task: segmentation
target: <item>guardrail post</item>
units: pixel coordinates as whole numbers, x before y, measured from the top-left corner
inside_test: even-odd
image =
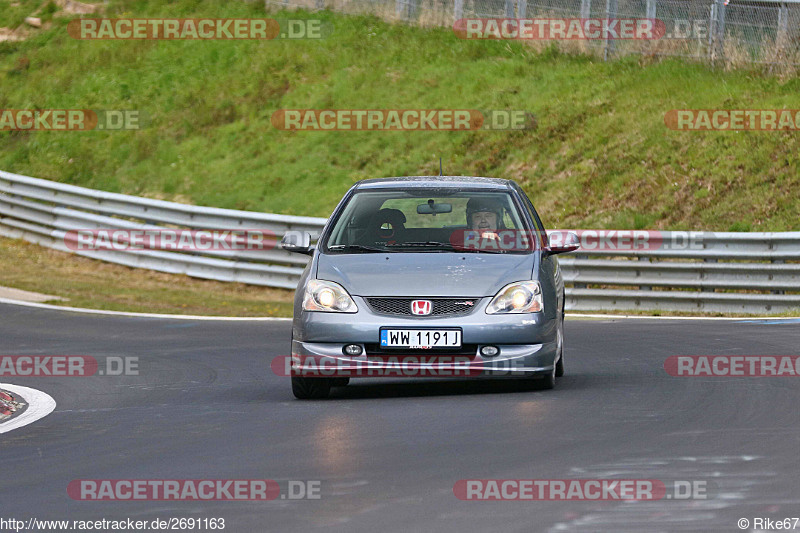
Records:
[[[610,39],[607,34],[605,41],[604,54],[604,60],[607,61],[613,56],[616,48],[614,39]],[[617,17],[617,0],[606,0],[606,19],[613,19]]]
[[[779,58],[782,56],[784,51],[789,45],[788,22],[789,16],[788,5],[783,1],[780,5],[778,13],[778,19],[776,41],[776,52]]]
[[[654,28],[656,26],[654,22],[656,18],[656,11],[657,7],[656,0],[647,0],[646,3],[645,13],[645,17],[652,23]],[[655,46],[652,42],[645,45],[648,49]]]
[[[576,288],[582,289],[587,288],[587,284],[575,281],[574,283],[573,281],[573,287]],[[582,259],[588,259],[589,256],[585,254],[579,254],[575,253],[575,259],[579,260]]]
[[[652,286],[648,286],[640,285],[638,290],[652,290]],[[638,256],[638,261],[642,261],[649,262],[649,258],[644,256],[640,256],[639,258]]]
[[[507,18],[513,18],[515,17],[514,8],[514,0],[505,0],[505,4],[504,15]]]
[[[412,20],[416,18],[417,14],[417,0],[396,0],[396,13],[398,17],[404,20]]]
[[[709,25],[709,29],[707,38],[708,40],[707,44],[708,48],[709,59],[711,59],[713,52],[713,48],[715,36],[715,29],[716,25],[715,23],[717,6],[716,8],[716,0],[710,4]]]
[[[774,290],[770,292],[772,293],[771,294],[781,295],[786,294],[786,291],[784,290]],[[783,261],[781,260],[776,260],[778,261],[774,261],[774,263],[783,263]]]
[[[647,0],[646,5],[646,19],[656,19],[656,0]]]
[[[710,45],[710,59],[713,63],[718,60],[724,60],[724,42],[725,26],[726,0],[714,0],[711,11],[711,30],[709,33]]]
[[[702,287],[700,292],[716,292],[714,288]],[[704,261],[706,263],[718,263],[717,259],[713,258],[705,258]],[[703,279],[704,274],[701,274],[701,279]]]
[[[652,20],[656,18],[656,0],[647,0],[647,5],[645,8],[645,18]]]
[[[590,18],[591,14],[591,0],[581,0],[580,15],[580,19],[586,19]]]
[[[786,262],[782,259],[777,259],[771,258],[770,261],[771,264],[782,264]],[[785,294],[786,290],[774,290],[770,293],[780,295]],[[771,241],[769,248],[771,252],[774,252],[776,248],[774,241]],[[770,274],[770,280],[772,277]]]
[[[454,21],[457,21],[463,18],[464,4],[463,0],[454,0]]]
[[[521,18],[521,19],[526,17],[527,9],[527,0],[517,0],[517,18]]]

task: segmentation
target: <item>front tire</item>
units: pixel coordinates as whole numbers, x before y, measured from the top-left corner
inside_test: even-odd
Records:
[[[557,372],[557,365],[554,365],[552,370],[543,376],[539,383],[539,389],[544,390],[550,390],[554,388],[556,380]]]
[[[556,378],[564,375],[563,346],[563,341],[564,337],[563,332],[563,313],[562,318],[559,323],[557,331],[557,350],[556,357],[554,360],[553,368],[540,379],[538,380],[537,389],[542,390],[550,390],[555,388]]]
[[[563,354],[562,354],[557,364],[556,365],[556,371],[555,376],[558,377],[562,377],[564,374],[564,358]]]
[[[564,366],[564,333],[563,335],[564,324],[563,313],[558,332],[558,349],[557,353],[558,361],[556,364],[555,373],[555,377],[562,377],[565,371]]]
[[[323,399],[328,397],[331,387],[331,380],[328,378],[315,378],[291,377],[292,391],[295,397],[302,400],[311,399]]]

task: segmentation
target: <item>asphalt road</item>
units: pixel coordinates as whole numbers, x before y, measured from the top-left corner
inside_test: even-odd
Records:
[[[139,358],[139,376],[1,378],[6,382],[36,388],[52,396],[59,404],[53,413],[31,425],[0,435],[0,518],[90,520],[224,517],[227,531],[439,531],[612,532],[739,531],[737,519],[800,517],[800,380],[789,377],[686,378],[669,376],[662,365],[670,355],[800,355],[800,324],[653,320],[567,320],[566,374],[552,391],[536,391],[516,382],[393,380],[356,380],[324,401],[295,401],[286,378],[271,375],[270,358],[288,354],[290,322],[203,322],[87,315],[0,305],[0,355],[83,355]],[[559,501],[477,502],[457,500],[452,491],[456,480],[471,479],[642,479],[708,481],[708,499],[633,502]],[[257,502],[73,501],[65,489],[75,479],[274,479],[283,486],[290,480],[321,481],[321,499]]]

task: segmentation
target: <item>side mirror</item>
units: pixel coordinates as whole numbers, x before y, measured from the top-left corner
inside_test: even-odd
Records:
[[[580,247],[580,242],[576,233],[563,231],[554,231],[548,234],[549,245],[545,250],[548,254],[553,255],[563,253],[577,251]]]
[[[306,255],[313,255],[314,249],[311,244],[311,236],[309,232],[303,231],[288,231],[281,240],[281,248],[289,252],[305,254]]]

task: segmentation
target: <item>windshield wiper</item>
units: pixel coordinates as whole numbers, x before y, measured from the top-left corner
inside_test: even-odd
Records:
[[[403,242],[399,243],[387,244],[387,246],[394,247],[403,247],[436,246],[442,246],[446,247],[451,248],[453,247],[451,243],[446,243],[435,241],[411,241],[409,242]]]
[[[377,252],[387,252],[387,250],[383,248],[368,246],[364,245],[352,244],[347,245],[341,244],[343,245],[338,245],[328,246],[328,250],[335,251],[354,251]]]
[[[498,254],[506,253],[506,250],[492,249],[483,249],[461,248],[457,248],[451,243],[446,243],[435,241],[412,241],[410,242],[406,242],[391,244],[387,244],[387,247],[395,247],[399,248],[406,247],[444,247],[448,251],[453,251],[459,253],[489,253]]]
[[[467,247],[465,248],[461,248],[456,251],[463,253],[483,253],[500,254],[504,254],[509,252],[507,250],[499,249],[494,249],[490,248],[486,249],[480,248],[471,248]]]

